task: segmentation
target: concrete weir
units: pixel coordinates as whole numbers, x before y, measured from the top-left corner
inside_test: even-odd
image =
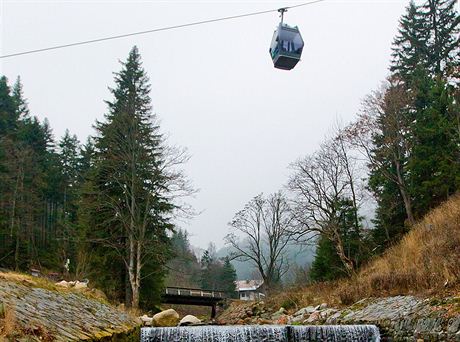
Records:
[[[153,328],[143,328],[141,331],[141,342],[192,342],[196,341],[205,342],[298,342],[316,341],[339,342],[380,342],[380,334],[378,328],[373,325],[339,325],[317,326],[301,326],[261,325],[259,326],[207,326],[185,327]]]

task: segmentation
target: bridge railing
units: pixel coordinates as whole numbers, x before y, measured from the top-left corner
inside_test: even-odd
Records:
[[[166,287],[165,290],[165,295],[184,296],[200,297],[219,298],[224,298],[226,297],[224,292],[222,291],[208,290],[189,288],[171,287]]]

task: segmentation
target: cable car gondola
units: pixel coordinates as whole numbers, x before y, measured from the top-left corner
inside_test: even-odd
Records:
[[[286,70],[290,70],[293,69],[300,59],[304,45],[304,42],[297,26],[293,27],[283,23],[283,15],[287,10],[285,7],[278,10],[281,14],[281,21],[274,33],[269,51],[275,68]]]

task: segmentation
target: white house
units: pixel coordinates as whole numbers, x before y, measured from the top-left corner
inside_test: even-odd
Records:
[[[236,280],[236,286],[239,296],[239,300],[259,300],[265,297],[264,291],[263,280]]]

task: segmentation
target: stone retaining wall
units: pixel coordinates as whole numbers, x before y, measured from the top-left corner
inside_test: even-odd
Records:
[[[40,335],[42,339],[56,341],[77,341],[81,340],[92,341],[139,341],[139,322],[133,317],[107,304],[86,297],[80,293],[55,291],[21,284],[0,279],[0,301],[6,306],[7,310],[13,310],[18,329],[27,334],[34,335]]]
[[[263,302],[244,303],[235,302],[218,318],[222,324],[280,324],[303,325],[369,324],[378,326],[381,331],[383,341],[449,341],[460,342],[460,297],[454,297],[439,299],[423,299],[411,296],[395,296],[395,297],[364,299],[347,308],[337,308],[331,307],[325,303],[315,306],[310,306],[302,308],[293,313],[281,308],[275,311],[265,306]]]
[[[384,337],[382,341],[415,341],[419,339],[425,341],[451,341],[460,342],[460,313],[458,310],[459,298],[448,298],[441,301],[432,299],[420,299],[410,296],[398,296],[389,298],[375,299],[365,299],[355,304],[348,309],[344,310],[335,322],[345,324],[356,323],[374,324],[379,327]]]

